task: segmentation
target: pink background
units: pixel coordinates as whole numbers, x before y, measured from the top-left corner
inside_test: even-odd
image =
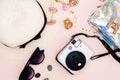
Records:
[[[37,74],[37,72],[41,73],[41,77],[39,78],[34,78],[31,80],[42,80],[45,78],[49,78],[49,80],[120,80],[120,64],[116,61],[113,59],[111,55],[103,57],[99,59],[93,60],[94,61],[89,60],[86,65],[82,70],[80,70],[78,74],[74,75],[69,74],[55,59],[56,56],[61,49],[67,44],[71,37],[71,35],[72,35],[78,32],[82,32],[90,34],[94,34],[92,32],[87,31],[83,31],[82,28],[89,29],[87,30],[92,30],[92,28],[87,24],[87,20],[90,15],[96,8],[96,6],[100,4],[101,3],[97,0],[79,0],[79,5],[75,7],[71,7],[68,11],[63,11],[60,3],[55,3],[55,7],[59,10],[58,11],[54,16],[54,19],[56,19],[57,23],[53,25],[47,25],[43,33],[42,34],[42,38],[36,41],[32,41],[31,43],[27,45],[25,49],[13,48],[8,48],[0,44],[0,80],[18,80],[18,78],[22,70],[32,53],[35,49],[36,47],[40,47],[40,49],[44,49],[45,51],[45,59],[42,64],[38,65],[31,65],[34,69]],[[82,39],[93,51],[95,56],[95,54],[97,54],[101,53],[106,52],[106,51],[99,41],[96,39],[92,39],[82,38]],[[39,0],[45,10],[49,21],[51,15],[48,11],[48,7],[52,4],[50,4],[51,0]],[[68,30],[65,29],[63,24],[63,20],[67,18],[69,18],[73,21],[73,25],[74,24],[72,28]],[[70,10],[74,11],[76,16],[77,16],[77,21],[75,21],[74,17],[69,12]],[[47,67],[49,64],[53,66],[53,70],[51,72],[47,71]],[[98,35],[96,32],[95,34]]]

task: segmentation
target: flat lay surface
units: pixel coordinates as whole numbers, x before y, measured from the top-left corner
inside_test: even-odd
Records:
[[[48,21],[44,30],[41,35],[41,39],[35,40],[31,42],[24,48],[20,48],[16,47],[10,48],[7,47],[2,44],[0,44],[0,80],[18,80],[19,77],[25,65],[37,47],[44,51],[45,58],[43,62],[37,65],[34,65],[30,64],[30,65],[34,70],[36,75],[30,80],[119,80],[120,78],[119,73],[120,75],[120,65],[116,60],[115,62],[114,58],[110,55],[94,60],[88,60],[84,68],[80,70],[77,74],[73,75],[72,75],[56,61],[56,57],[57,55],[65,46],[70,40],[72,35],[76,33],[81,33],[79,32],[85,33],[91,35],[96,35],[100,36],[93,28],[89,26],[88,21],[88,19],[93,11],[97,9],[97,5],[98,7],[102,2],[98,0],[80,0],[76,2],[69,6],[68,2],[73,0],[38,0],[38,1],[42,6],[46,14]],[[106,50],[103,46],[97,39],[93,38],[80,37],[81,40],[93,51],[93,55],[94,55],[107,52],[106,51]],[[33,30],[32,29],[33,25],[29,28],[27,24],[26,32],[29,29]],[[39,25],[39,22],[35,24]],[[29,36],[33,33],[29,34],[27,35]],[[15,34],[13,35],[17,35],[19,34]],[[1,33],[0,36],[2,35]]]

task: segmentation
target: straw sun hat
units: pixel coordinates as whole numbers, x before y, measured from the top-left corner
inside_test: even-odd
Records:
[[[35,0],[0,0],[0,43],[1,43],[5,45],[10,47],[14,47],[19,46],[26,43],[27,41],[28,43],[31,39],[35,38],[35,36],[43,29],[44,25],[45,27],[46,17],[44,13],[44,9],[43,11],[41,4],[40,6],[39,3]]]

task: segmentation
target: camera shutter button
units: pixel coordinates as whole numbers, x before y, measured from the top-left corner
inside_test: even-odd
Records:
[[[69,46],[68,49],[71,50],[72,50],[72,46]]]

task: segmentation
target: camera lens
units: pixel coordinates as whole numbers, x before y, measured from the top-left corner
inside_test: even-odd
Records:
[[[86,62],[86,59],[84,55],[83,54],[83,53],[76,51],[71,52],[69,55],[68,55],[66,59],[66,63],[69,69],[70,68],[72,70],[76,71],[82,69],[84,66]]]

